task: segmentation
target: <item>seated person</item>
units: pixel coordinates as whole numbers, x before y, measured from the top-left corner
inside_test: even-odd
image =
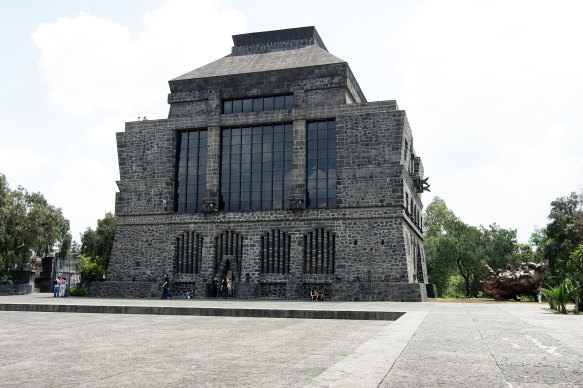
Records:
[[[194,297],[194,290],[195,289],[191,288],[188,293],[185,294],[184,299],[193,299]]]
[[[322,290],[318,290],[317,293],[317,300],[318,300],[322,301],[324,298],[324,294]]]
[[[312,301],[313,301],[317,300],[318,294],[316,290],[317,289],[312,289],[310,293],[310,295],[312,299]]]

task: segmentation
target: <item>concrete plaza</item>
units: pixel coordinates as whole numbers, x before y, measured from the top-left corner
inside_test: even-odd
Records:
[[[367,387],[444,386],[508,387],[583,386],[583,315],[559,315],[549,311],[546,304],[526,303],[457,303],[427,302],[421,303],[204,300],[144,300],[77,298],[53,298],[48,294],[34,294],[26,296],[0,297],[0,310],[9,310],[16,305],[28,305],[32,311],[39,305],[70,306],[72,312],[83,306],[142,306],[158,312],[147,314],[130,314],[18,311],[0,311],[0,387],[107,387],[111,386],[232,387]],[[396,320],[254,318],[231,316],[160,315],[159,307],[185,308],[341,311],[390,311],[407,313]]]

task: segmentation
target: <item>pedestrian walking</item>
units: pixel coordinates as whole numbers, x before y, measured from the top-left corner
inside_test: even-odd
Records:
[[[162,286],[163,288],[163,295],[162,299],[171,299],[170,286],[170,280],[167,273],[166,273],[162,276],[164,276],[164,282]]]

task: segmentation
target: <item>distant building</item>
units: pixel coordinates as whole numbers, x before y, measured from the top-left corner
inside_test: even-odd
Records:
[[[208,297],[212,276],[233,278],[236,298],[308,298],[311,288],[323,289],[326,299],[418,301],[427,298],[427,275],[422,234],[422,218],[423,164],[414,150],[412,133],[405,113],[393,100],[368,103],[347,63],[329,53],[314,27],[303,28],[235,35],[231,54],[170,81],[169,119],[129,122],[117,138],[120,174],[116,204],[117,227],[106,281],[95,285],[92,290],[95,295],[133,297],[159,297],[162,273],[169,273],[175,295],[194,287],[196,297]]]
[[[79,283],[80,283],[81,279],[80,273],[78,271],[79,257],[72,258],[55,258],[55,273],[54,277],[60,276],[67,280],[67,289],[74,286]]]

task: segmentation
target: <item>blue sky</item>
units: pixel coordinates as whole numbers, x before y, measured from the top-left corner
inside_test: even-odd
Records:
[[[517,229],[520,241],[526,242],[536,226],[546,225],[550,201],[574,191],[583,192],[583,96],[583,55],[579,49],[583,28],[578,18],[583,12],[583,3],[576,1],[480,1],[466,0],[404,1],[238,1],[204,0],[50,1],[32,0],[19,2],[0,0],[0,81],[0,169],[14,189],[20,184],[30,191],[40,191],[69,218],[75,240],[86,227],[93,227],[106,211],[113,211],[118,171],[114,132],[123,131],[124,123],[145,115],[151,119],[167,117],[167,81],[230,53],[231,34],[314,25],[331,53],[347,61],[369,101],[396,99],[401,109],[406,111],[413,130],[415,151],[422,157],[432,192],[422,197],[426,206],[436,194],[464,221],[473,225],[497,223],[503,227]]]

